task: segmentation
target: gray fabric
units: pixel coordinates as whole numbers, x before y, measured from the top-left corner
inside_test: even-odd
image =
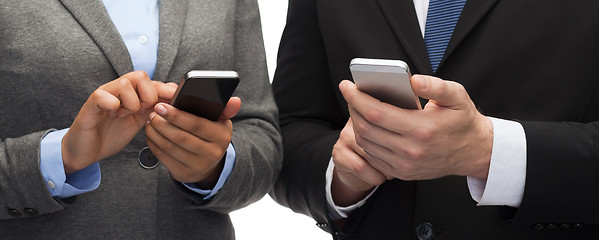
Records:
[[[119,154],[100,162],[103,180],[97,190],[71,198],[59,200],[51,197],[39,169],[39,147],[41,139],[48,130],[68,127],[91,92],[101,85],[133,70],[126,47],[100,1],[56,0],[0,0],[0,105],[0,231],[2,239],[144,239],[234,239],[233,228],[228,213],[260,199],[271,187],[281,167],[281,142],[276,118],[277,112],[269,86],[257,4],[255,0],[160,0],[160,37],[155,80],[179,82],[184,73],[191,69],[234,70],[239,73],[241,82],[235,94],[242,99],[242,109],[234,120],[233,144],[237,155],[234,171],[220,192],[210,201],[203,201],[201,197],[188,191],[170,177],[167,169],[161,165],[154,170],[145,170],[137,164],[137,153],[146,145],[143,133],[138,134]],[[11,217],[8,213],[10,208],[24,212],[28,207],[40,213],[36,216]]]

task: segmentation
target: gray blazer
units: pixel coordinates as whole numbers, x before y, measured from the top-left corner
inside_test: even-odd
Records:
[[[183,238],[206,239],[234,239],[234,232],[228,213],[260,199],[270,188],[278,175],[281,165],[281,140],[276,118],[277,112],[268,82],[257,0],[160,0],[160,37],[155,80],[178,82],[187,71],[193,69],[234,70],[239,73],[241,82],[234,95],[242,98],[242,108],[234,120],[233,144],[237,155],[234,171],[224,186],[211,201],[203,201],[201,196],[190,192],[170,177],[167,169],[162,166],[149,170],[141,168],[137,161],[137,153],[146,145],[143,130],[121,153],[100,162],[102,181],[99,189],[67,199],[51,198],[39,168],[40,140],[49,130],[69,127],[88,96],[99,86],[133,70],[132,64],[125,45],[100,0],[0,0],[0,239],[179,239]]]

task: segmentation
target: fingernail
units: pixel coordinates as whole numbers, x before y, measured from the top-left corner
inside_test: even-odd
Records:
[[[167,112],[167,108],[162,105],[163,104],[158,104],[155,109],[156,113],[162,116],[166,114]]]
[[[427,89],[428,87],[429,82],[427,77],[421,76],[417,76],[417,78],[418,84],[421,89]]]
[[[151,114],[150,112],[149,119],[151,120],[157,115],[155,114],[157,113],[153,112]]]

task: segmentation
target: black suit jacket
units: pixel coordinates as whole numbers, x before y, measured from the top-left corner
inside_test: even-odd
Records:
[[[279,108],[285,151],[285,160],[283,172],[271,195],[280,203],[298,212],[312,216],[322,228],[343,239],[415,239],[418,235],[416,228],[431,224],[435,239],[599,239],[599,16],[599,2],[579,0],[472,0],[467,2],[437,72],[433,74],[419,27],[412,0],[290,0],[286,27],[281,42],[277,69],[273,85]],[[352,77],[347,66],[353,57],[401,59],[407,62],[414,73],[434,75],[461,83],[484,115],[519,121],[524,127],[527,143],[527,167],[526,184],[521,206],[517,209],[501,206],[476,206],[469,193],[465,177],[452,176],[430,181],[386,181],[363,207],[353,212],[341,230],[328,217],[325,196],[325,172],[334,145],[349,116],[346,103],[338,90],[338,82]]]

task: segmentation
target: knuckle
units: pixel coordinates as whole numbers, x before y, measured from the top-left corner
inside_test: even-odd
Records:
[[[119,89],[123,89],[127,87],[129,86],[127,85],[131,85],[131,82],[128,77],[123,77],[119,79],[116,83]]]
[[[365,122],[360,121],[355,123],[354,124],[355,130],[358,135],[367,136],[367,135],[371,130],[371,128],[369,124]],[[357,136],[356,137],[357,139]]]
[[[176,125],[177,125],[177,123],[181,122],[181,116],[179,113],[179,111],[171,111],[171,109],[170,108],[166,115],[163,116],[168,122],[173,124]]]
[[[375,124],[380,123],[383,118],[383,112],[375,108],[371,108],[364,116],[364,117],[367,121],[372,123]]]
[[[101,99],[102,99],[103,95],[102,97],[101,89],[97,89],[90,95],[89,100],[91,100],[95,102],[96,102]]]
[[[221,160],[221,159],[224,155],[225,150],[218,148],[213,148],[207,153],[209,158],[214,160],[217,161]]]
[[[443,96],[442,97],[447,95],[449,88],[449,82],[447,81],[442,81],[442,84],[439,84],[437,88],[435,90],[435,95],[439,96]]]
[[[406,161],[401,161],[403,162],[398,163],[398,169],[397,167],[398,177],[404,180],[411,180],[410,177],[411,174],[415,169],[414,165]]]
[[[162,151],[167,152],[172,152],[176,149],[176,145],[172,142],[167,140],[167,141],[164,142],[161,147]]]
[[[424,142],[429,142],[435,138],[436,132],[434,129],[422,127],[420,127],[411,130],[411,135],[415,137],[417,139]]]
[[[172,142],[181,143],[185,143],[189,142],[193,140],[189,135],[185,134],[172,134],[174,135],[170,136],[170,141]]]
[[[367,140],[362,137],[361,137],[358,135],[356,135],[355,138],[356,143],[359,147],[364,148],[368,147],[367,146]]]
[[[148,74],[144,71],[135,71],[131,73],[131,77],[136,79],[141,80],[149,79],[149,78]]]
[[[408,159],[415,161],[423,160],[426,156],[426,152],[419,148],[417,148],[406,149],[405,153]]]
[[[353,161],[349,167],[350,171],[355,173],[358,175],[359,175],[363,174],[366,170],[367,166],[365,162],[363,161]]]
[[[193,125],[192,123],[189,127],[189,131],[192,133],[200,135],[198,134],[202,132],[203,132],[203,124],[195,123],[195,121]]]

